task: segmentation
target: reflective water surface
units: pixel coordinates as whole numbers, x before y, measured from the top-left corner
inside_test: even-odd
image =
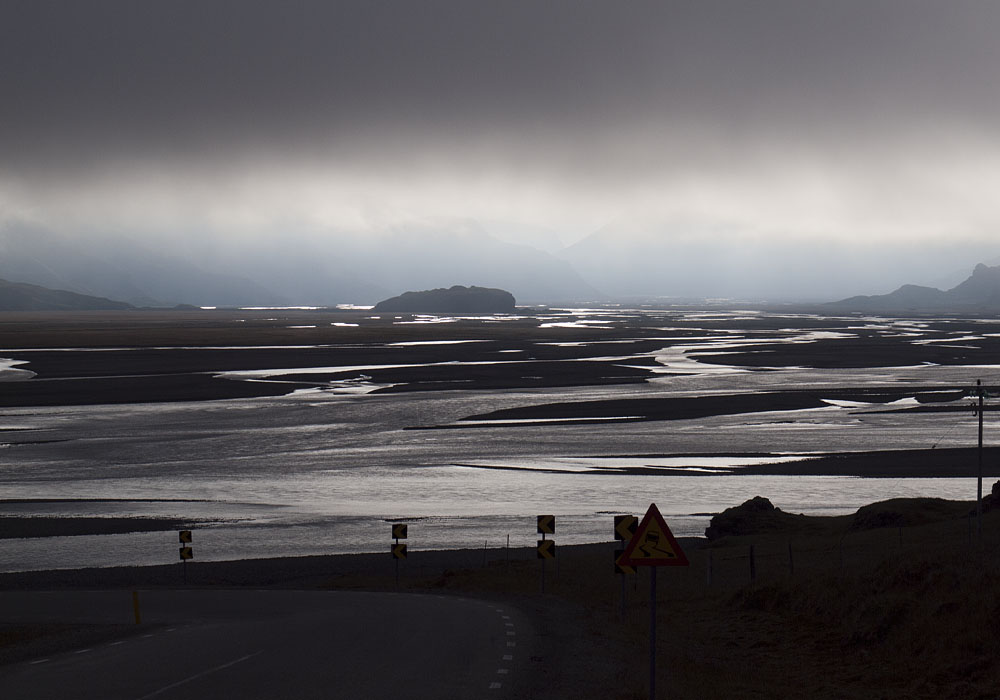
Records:
[[[819,331],[791,329],[768,339],[742,337],[737,326],[742,314],[690,314],[687,318],[730,319],[735,328],[666,340],[655,356],[660,372],[645,384],[493,391],[451,391],[373,394],[370,387],[333,382],[328,390],[301,391],[284,397],[201,402],[7,409],[0,416],[0,515],[119,516],[177,517],[197,522],[194,546],[197,560],[388,551],[391,519],[408,521],[410,550],[473,547],[528,546],[536,540],[534,516],[549,512],[557,515],[556,543],[610,541],[614,513],[641,513],[654,501],[678,536],[703,534],[711,514],[761,494],[786,511],[816,514],[846,514],[869,502],[903,495],[974,499],[975,481],[950,478],[900,479],[722,474],[717,469],[755,463],[746,453],[779,453],[793,458],[818,452],[975,445],[977,423],[971,414],[872,413],[864,403],[831,399],[826,407],[663,421],[483,422],[454,427],[464,417],[539,403],[624,398],[677,397],[769,391],[794,387],[967,386],[998,371],[993,365],[957,366],[923,365],[853,369],[751,368],[701,363],[697,355],[765,342],[809,343],[832,335]],[[0,570],[166,563],[176,561],[176,532],[0,540]],[[920,322],[860,318],[857,323],[921,342],[927,339]],[[625,474],[628,467],[669,466],[686,470],[684,475]],[[615,313],[595,312],[592,318],[565,322],[591,325],[616,323]],[[283,370],[233,372],[233,381],[253,379]]]

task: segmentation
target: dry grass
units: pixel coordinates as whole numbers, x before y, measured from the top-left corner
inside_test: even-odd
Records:
[[[807,535],[729,538],[713,546],[689,551],[691,567],[658,570],[658,696],[676,699],[748,698],[893,699],[996,699],[1000,691],[1000,514],[987,514],[982,547],[969,542],[969,523],[964,517],[926,525],[851,532],[842,524],[833,531]],[[621,613],[621,580],[611,572],[611,544],[562,549],[559,571],[549,562],[545,596],[540,595],[540,564],[537,560],[497,561],[484,568],[446,571],[442,575],[406,578],[401,585],[408,590],[435,590],[512,599],[538,619],[555,668],[548,668],[548,697],[620,699],[646,698],[648,681],[649,572],[626,580],[626,609]],[[386,580],[344,581],[337,585],[387,586]],[[756,579],[749,580],[749,545],[754,545]]]

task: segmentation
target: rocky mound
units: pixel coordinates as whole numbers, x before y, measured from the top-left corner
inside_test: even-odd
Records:
[[[865,531],[879,528],[916,526],[965,517],[975,512],[975,501],[953,501],[937,498],[897,498],[866,505],[850,516],[814,516],[786,513],[775,507],[768,499],[758,496],[735,507],[729,508],[712,518],[705,534],[710,541],[730,536],[807,533],[843,534],[850,531]],[[984,513],[1000,507],[1000,480],[983,499]]]
[[[422,291],[408,291],[401,295],[384,300],[375,305],[374,311],[401,312],[464,313],[511,313],[515,307],[515,298],[510,292],[500,289],[473,286],[467,287],[456,285],[446,289],[442,288]]]
[[[723,537],[796,531],[813,526],[813,518],[803,515],[786,513],[775,507],[767,498],[757,496],[740,505],[727,509],[712,518],[705,534],[709,540],[716,540]]]
[[[867,530],[885,527],[900,527],[926,524],[966,516],[969,512],[969,502],[953,501],[937,498],[896,498],[867,505],[860,508],[853,517],[850,526],[851,530]]]

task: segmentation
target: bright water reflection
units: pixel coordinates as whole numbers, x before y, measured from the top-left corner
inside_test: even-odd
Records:
[[[697,362],[698,353],[747,344],[733,314],[700,314],[700,318],[734,321],[733,330],[710,329],[677,338],[684,346],[653,352],[667,371],[682,370],[683,376],[661,376],[641,385],[365,395],[368,386],[352,385],[282,397],[193,403],[11,409],[4,411],[7,446],[0,461],[0,493],[4,499],[120,499],[116,502],[0,503],[0,515],[177,517],[199,522],[194,547],[198,560],[385,550],[390,542],[387,518],[409,519],[411,549],[498,546],[510,534],[512,546],[530,546],[535,541],[534,515],[556,513],[558,544],[610,540],[612,513],[640,513],[654,500],[678,535],[701,535],[711,514],[760,494],[791,513],[842,514],[877,500],[908,495],[973,499],[976,484],[970,479],[863,479],[836,477],[717,475],[712,470],[752,463],[740,453],[803,454],[830,451],[968,446],[975,444],[976,422],[969,414],[875,414],[859,402],[835,401],[828,408],[766,412],[671,421],[492,424],[461,428],[412,430],[406,428],[455,425],[468,416],[541,403],[609,399],[701,396],[812,387],[959,386],[990,379],[984,367],[919,366],[840,370],[790,368],[764,372]],[[176,532],[0,541],[1,570],[124,564],[172,563],[176,557]],[[688,467],[690,476],[622,474],[615,467],[645,465]],[[884,327],[884,333],[925,333],[921,323],[872,318],[851,321]],[[813,342],[822,331],[788,329],[773,336],[775,342]],[[583,325],[614,322],[625,313],[574,310]],[[262,368],[239,373],[252,380],[283,371]],[[996,431],[996,414],[987,414],[987,435]],[[139,502],[129,499],[191,499]],[[325,366],[315,372],[343,371]]]

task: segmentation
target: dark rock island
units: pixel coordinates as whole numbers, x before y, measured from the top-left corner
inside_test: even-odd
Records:
[[[501,289],[473,286],[467,287],[456,285],[446,289],[442,288],[422,291],[408,291],[401,295],[384,300],[375,305],[374,311],[405,312],[464,313],[509,313],[514,311],[516,300],[511,293]]]

